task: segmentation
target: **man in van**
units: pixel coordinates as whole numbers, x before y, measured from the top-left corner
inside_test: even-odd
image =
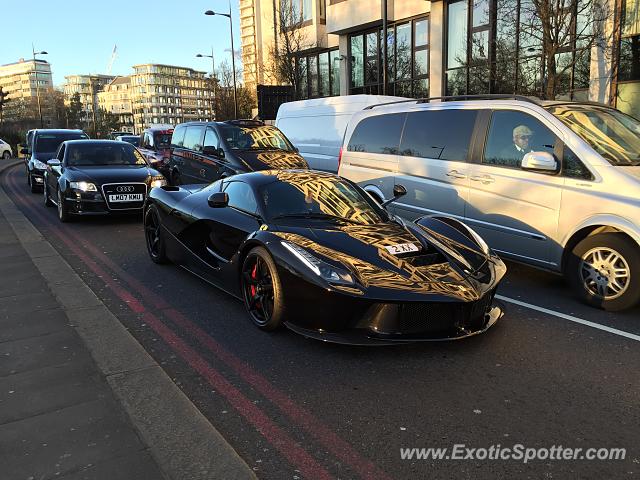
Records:
[[[515,167],[519,167],[525,154],[531,152],[532,150],[529,145],[533,132],[530,128],[525,125],[519,125],[513,129],[512,136],[512,144],[501,151],[500,157],[507,165]]]

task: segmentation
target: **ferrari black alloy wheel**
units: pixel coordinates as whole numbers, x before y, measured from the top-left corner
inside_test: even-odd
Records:
[[[165,252],[165,247],[161,232],[160,221],[157,209],[153,206],[147,209],[144,219],[144,226],[146,243],[149,255],[153,262],[160,264],[167,263],[168,259]]]
[[[283,322],[285,309],[280,281],[277,272],[276,266],[267,250],[261,247],[256,247],[249,252],[243,264],[241,277],[243,297],[246,308],[253,322],[260,328],[268,331],[277,329]]]

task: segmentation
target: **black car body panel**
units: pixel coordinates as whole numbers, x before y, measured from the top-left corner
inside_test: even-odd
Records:
[[[308,164],[276,127],[266,126],[260,122],[244,120],[224,122],[191,122],[178,125],[173,132],[167,177],[172,185],[203,183],[207,184],[235,174],[262,170],[279,169],[308,169]],[[285,140],[287,149],[268,148],[260,149],[251,149],[235,148],[227,134],[229,126],[248,129],[266,127],[275,129]]]
[[[69,165],[68,156],[69,146],[82,141],[83,145],[102,144],[119,144],[135,150],[130,144],[113,140],[83,140],[79,141],[66,141],[61,145],[55,158],[47,166],[47,170],[45,174],[45,188],[49,199],[56,205],[61,197],[70,215],[106,215],[112,213],[140,213],[148,194],[152,187],[152,181],[163,178],[161,174],[150,167],[139,153],[142,163],[138,165],[97,165],[77,166]],[[84,182],[95,185],[95,191],[84,191],[72,188],[72,182]],[[136,195],[140,200],[123,201],[124,195]],[[110,199],[119,197],[117,201]]]
[[[305,176],[301,183],[333,174],[307,171],[284,172],[264,171],[240,175],[205,186],[162,187],[151,192],[146,203],[157,207],[167,255],[171,260],[232,295],[242,298],[240,272],[244,257],[254,246],[263,246],[274,259],[287,301],[287,308],[299,313],[286,324],[292,329],[307,336],[340,343],[375,344],[420,340],[456,339],[483,332],[502,316],[502,308],[494,302],[495,290],[507,270],[503,262],[454,219],[425,217],[411,224],[390,216],[387,221],[365,225],[304,221],[290,224],[267,220],[263,210],[250,214],[232,207],[212,208],[208,203],[209,196],[233,181],[247,182],[256,193],[265,182],[276,181],[283,175]],[[286,245],[298,246],[333,268],[348,272],[354,279],[352,284],[330,282],[314,273]],[[391,254],[389,248],[407,243],[417,246],[418,251],[399,254]]]

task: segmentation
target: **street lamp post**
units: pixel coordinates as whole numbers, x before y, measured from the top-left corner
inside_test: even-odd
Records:
[[[219,15],[224,16],[228,18],[230,23],[231,49],[232,62],[234,94],[234,116],[237,120],[238,114],[237,89],[236,77],[235,58],[235,54],[233,34],[233,30],[231,10],[231,5],[229,0],[229,13],[218,13],[211,10],[207,10],[204,15]]]
[[[205,58],[203,57],[211,58],[212,62],[212,71],[211,75],[212,89],[213,97],[211,97],[211,121],[215,120],[215,116],[214,103],[216,99],[216,90],[215,67],[215,62],[213,52],[213,46],[211,50],[211,55],[201,54],[196,55],[197,58]]]
[[[35,52],[33,45],[32,46],[32,54],[34,66],[34,70],[36,86],[36,91],[38,110],[40,121],[41,128],[44,128],[43,118],[42,113],[41,102],[39,92],[38,76],[36,60],[36,55],[45,55],[49,53],[45,51]]]

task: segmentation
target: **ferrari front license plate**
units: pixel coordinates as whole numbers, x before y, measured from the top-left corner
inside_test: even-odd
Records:
[[[109,202],[138,202],[143,201],[143,194],[110,194],[109,197]]]
[[[415,244],[411,243],[405,243],[403,244],[398,244],[385,247],[390,253],[396,255],[411,252],[416,252],[420,250]]]

